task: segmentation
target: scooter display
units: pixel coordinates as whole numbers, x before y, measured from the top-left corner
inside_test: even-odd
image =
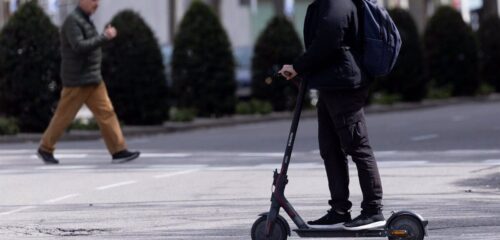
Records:
[[[427,234],[427,229],[428,221],[418,214],[411,211],[405,211],[393,212],[391,216],[387,219],[385,226],[373,229],[356,231],[349,231],[342,228],[321,228],[307,225],[285,196],[285,189],[288,182],[288,175],[287,175],[300,118],[305,97],[307,90],[307,80],[302,80],[294,79],[295,82],[300,81],[299,86],[299,91],[290,131],[280,172],[275,169],[273,179],[273,189],[271,197],[271,206],[269,212],[262,213],[254,223],[251,230],[251,236],[252,240],[286,240],[291,234],[291,229],[285,218],[278,214],[282,208],[298,228],[293,230],[299,237],[310,238],[320,237],[325,238],[343,238],[372,237],[387,238],[390,240],[422,240]],[[275,74],[274,78],[282,77],[278,74]]]

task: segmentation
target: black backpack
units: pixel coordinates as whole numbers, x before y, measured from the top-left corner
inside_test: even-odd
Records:
[[[374,77],[379,77],[388,75],[393,68],[397,60],[402,43],[402,41],[398,30],[396,26],[386,10],[378,5],[376,0],[356,0],[355,2],[358,7],[358,11],[361,15],[359,19],[361,25],[362,37],[360,41],[362,51],[361,51],[360,55],[362,66],[367,73]]]

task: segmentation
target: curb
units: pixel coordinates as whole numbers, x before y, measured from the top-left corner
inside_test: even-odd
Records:
[[[167,122],[162,126],[124,126],[122,130],[125,137],[137,137],[164,134],[182,132],[203,129],[222,127],[232,126],[236,125],[266,122],[283,120],[292,118],[292,113],[288,112],[282,112],[280,113],[272,113],[268,115],[235,116],[216,119],[196,119],[192,122],[186,123]],[[13,136],[0,136],[0,144],[11,143],[38,143],[43,135],[40,133],[21,133]],[[96,140],[101,138],[101,135],[99,131],[72,130],[71,132],[64,134],[60,141]],[[309,110],[302,113],[302,118],[311,118],[316,116],[316,111]]]
[[[487,96],[471,97],[458,97],[446,99],[429,100],[425,100],[419,103],[399,103],[391,105],[371,105],[365,108],[365,113],[379,113],[392,112],[403,111],[416,110],[430,108],[448,106],[463,104],[481,103],[490,102],[500,102],[500,94],[495,93]]]
[[[172,133],[211,128],[225,127],[237,125],[285,120],[292,118],[292,113],[288,112],[282,112],[278,113],[272,113],[268,115],[259,115],[243,116],[241,115],[216,119],[197,119],[192,122],[184,123],[167,122],[162,126],[125,126],[122,130],[126,137],[137,137]],[[440,100],[425,100],[419,103],[399,103],[391,105],[371,105],[365,108],[365,113],[371,114],[407,111],[454,105],[470,103],[500,102],[500,94],[493,94],[488,96],[474,97],[463,97]],[[7,143],[36,143],[40,141],[42,134],[21,133],[13,136],[0,136],[0,144]],[[61,141],[69,141],[92,140],[100,139],[101,135],[99,131],[91,131],[73,130],[62,137]],[[316,110],[307,110],[302,113],[302,118],[312,118],[316,117]]]

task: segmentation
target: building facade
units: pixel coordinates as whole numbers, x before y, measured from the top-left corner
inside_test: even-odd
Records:
[[[131,9],[139,13],[153,30],[161,45],[171,45],[177,27],[192,0],[145,0],[141,1],[133,0],[101,0],[100,10],[92,17],[98,29],[103,29],[116,13],[125,9]],[[203,0],[214,7],[228,33],[232,43],[236,47],[252,46],[259,34],[276,11],[276,0]],[[477,16],[474,16],[483,5],[485,14],[498,14],[499,10],[498,0],[379,0],[380,4],[388,8],[399,7],[409,10],[416,21],[419,29],[423,31],[427,20],[439,5],[450,5],[461,11],[465,21],[474,25],[474,21],[477,21]],[[39,4],[43,7],[56,25],[60,25],[65,18],[78,4],[78,0],[38,0]],[[302,26],[307,6],[313,0],[281,0],[282,11],[293,21],[299,33]],[[0,0],[0,27],[2,26],[22,2],[27,0]]]

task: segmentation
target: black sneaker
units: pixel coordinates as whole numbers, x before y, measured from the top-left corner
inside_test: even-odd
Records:
[[[385,218],[381,212],[373,214],[370,214],[362,212],[361,215],[360,215],[351,221],[344,224],[344,229],[347,230],[354,231],[370,229],[380,228],[385,226],[386,224]]]
[[[45,164],[50,164],[52,165],[59,164],[59,162],[54,156],[52,153],[44,151],[38,148],[37,155]]]
[[[338,213],[333,209],[332,209],[328,211],[326,215],[317,220],[313,221],[309,221],[308,224],[315,227],[330,227],[328,228],[339,226],[343,223],[351,221],[351,216],[349,212],[344,214],[340,214]]]
[[[121,151],[112,155],[112,163],[125,163],[136,159],[140,156],[140,152],[136,151],[137,152],[131,152],[127,150],[122,150],[124,151]]]

